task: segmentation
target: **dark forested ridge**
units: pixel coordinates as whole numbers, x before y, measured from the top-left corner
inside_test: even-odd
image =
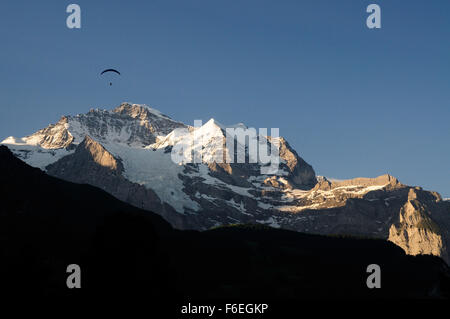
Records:
[[[383,240],[318,236],[270,228],[259,225],[240,225],[218,228],[203,232],[175,230],[158,215],[131,206],[92,186],[70,183],[51,177],[19,160],[5,146],[0,146],[0,281],[0,291],[10,296],[85,297],[111,296],[136,299],[151,303],[167,300],[175,301],[232,299],[239,300],[258,300],[374,298],[449,298],[449,268],[440,258],[432,256],[407,256],[398,246]],[[382,271],[382,289],[367,289],[366,282],[368,275],[366,269],[369,264],[379,264]],[[78,264],[81,268],[82,289],[68,289],[66,267],[70,264]]]

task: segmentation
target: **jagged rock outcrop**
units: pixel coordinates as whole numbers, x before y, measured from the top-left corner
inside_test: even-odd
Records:
[[[74,140],[74,138],[68,129],[69,126],[68,121],[68,117],[63,116],[57,123],[51,124],[47,127],[38,131],[32,135],[22,138],[9,137],[2,142],[6,144],[33,145],[38,145],[44,149],[50,150],[57,149],[66,148],[70,146]]]
[[[294,187],[302,189],[310,189],[316,185],[317,183],[316,175],[311,165],[305,162],[289,144],[282,136],[279,140],[280,146],[280,158],[284,161],[284,165],[286,166],[289,173],[287,179]]]
[[[333,189],[351,186],[367,187],[374,186],[389,186],[389,188],[395,188],[403,185],[396,178],[388,174],[386,174],[375,178],[357,178],[345,180],[337,181],[330,181],[326,178],[322,177],[314,187],[314,190],[319,190],[328,191]]]
[[[432,218],[431,214],[433,210],[429,208],[425,202],[420,200],[417,189],[410,188],[408,195],[407,202],[401,207],[398,218],[398,221],[390,226],[388,240],[403,248],[407,254],[413,255],[424,254],[430,254],[442,257],[448,261],[449,259],[447,247],[448,239],[438,225]]]

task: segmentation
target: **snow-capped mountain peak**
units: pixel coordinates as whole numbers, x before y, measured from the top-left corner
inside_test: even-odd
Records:
[[[97,142],[115,158],[123,164],[123,174],[130,182],[152,188],[162,200],[175,208],[177,212],[183,213],[185,209],[197,210],[201,207],[195,194],[186,194],[187,179],[201,179],[221,188],[231,189],[247,195],[247,191],[239,190],[232,187],[242,185],[256,187],[248,179],[255,179],[260,173],[260,165],[246,163],[228,164],[229,155],[235,156],[224,147],[227,128],[248,128],[241,123],[230,126],[223,125],[213,118],[199,126],[196,121],[192,127],[176,121],[161,112],[143,104],[123,103],[112,110],[91,109],[88,113],[74,116],[64,116],[57,122],[29,136],[22,138],[11,137],[3,141],[16,155],[32,165],[45,170],[49,166],[72,154],[85,139]],[[283,144],[286,159],[281,169],[286,178],[298,185],[315,186],[315,175],[313,169],[291,151],[287,144]],[[184,146],[181,150],[182,162],[176,161],[173,156],[177,151],[179,145]],[[56,165],[55,167],[64,167],[64,165]],[[239,141],[235,145],[241,145]]]
[[[39,146],[45,149],[54,149],[67,148],[70,144],[79,145],[87,134],[96,140],[107,143],[117,143],[140,147],[146,146],[155,142],[157,137],[162,135],[166,135],[174,129],[178,127],[187,127],[183,124],[173,120],[159,111],[144,105],[123,103],[112,111],[92,109],[87,113],[74,116],[63,116],[59,122],[41,130],[29,136],[22,138],[10,137],[1,142],[5,144],[18,145],[28,145]]]
[[[419,218],[418,225],[433,225],[422,207],[437,207],[434,213],[439,214],[448,210],[448,201],[441,201],[438,195],[402,185],[394,178],[388,175],[373,179],[358,178],[353,180],[339,181],[316,176],[313,168],[300,157],[283,137],[261,136],[257,130],[249,129],[242,123],[226,126],[213,119],[199,125],[195,121],[193,126],[183,124],[146,105],[123,103],[112,110],[92,110],[87,113],[74,116],[64,116],[57,122],[31,135],[21,138],[9,137],[2,142],[17,156],[32,166],[41,168],[51,175],[74,182],[92,184],[133,205],[159,213],[177,228],[207,229],[214,226],[233,223],[259,223],[301,231],[328,234],[345,232],[368,234],[383,238],[388,238],[413,254],[419,250],[445,257],[442,234],[431,233],[436,229],[431,227],[427,232],[415,233],[416,225],[398,223],[394,225],[395,220],[407,220],[410,216],[399,218],[399,214],[409,214]],[[250,147],[238,137],[232,139],[237,150],[225,147],[228,127],[235,134],[248,133],[245,139],[251,142],[279,144],[279,174],[262,173],[263,163],[249,161],[244,163],[218,160],[229,159],[228,155],[238,158],[239,150],[249,151]],[[178,151],[186,161],[176,162],[173,157]],[[401,232],[405,229],[411,230],[406,235]],[[422,204],[415,206],[418,199]]]

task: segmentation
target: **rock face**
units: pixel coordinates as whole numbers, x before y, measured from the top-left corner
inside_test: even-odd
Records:
[[[442,201],[438,194],[401,184],[398,180],[388,175],[372,179],[362,178],[339,182],[331,182],[322,178],[312,190],[305,192],[292,192],[296,205],[277,206],[280,212],[289,212],[289,215],[276,213],[271,216],[271,223],[275,221],[278,226],[299,231],[323,234],[341,234],[388,239],[402,248],[409,254],[413,255],[422,254],[430,254],[443,257],[448,263],[450,206],[447,201]]]
[[[111,111],[92,110],[86,114],[62,117],[59,122],[24,138],[10,137],[2,142],[17,156],[32,166],[41,168],[49,174],[72,182],[91,184],[134,206],[156,212],[177,228],[205,230],[216,226],[240,223],[256,223],[308,233],[335,235],[351,235],[380,238],[389,240],[401,247],[409,254],[431,254],[440,256],[449,261],[450,202],[442,200],[438,194],[401,184],[396,178],[386,175],[375,178],[359,178],[343,181],[333,181],[316,175],[312,167],[302,159],[284,138],[257,135],[248,139],[267,146],[279,145],[280,164],[276,173],[261,173],[267,165],[251,162],[249,147],[236,141],[236,147],[232,152],[225,148],[227,127],[212,119],[200,127],[194,127],[175,121],[158,111],[143,105],[124,103]],[[246,163],[222,162],[216,159],[237,158],[239,149],[244,151]],[[173,154],[193,155],[191,160],[174,161]],[[230,127],[247,130],[243,123]],[[181,151],[176,148],[181,144],[185,146]]]
[[[445,238],[445,231],[441,230],[437,223],[432,218],[430,213],[437,210],[427,206],[427,200],[419,200],[420,194],[416,189],[409,189],[407,202],[400,208],[400,212],[398,217],[398,221],[391,225],[389,232],[389,240],[401,247],[410,255],[426,254],[430,254],[443,257],[444,259],[449,260],[447,245]],[[431,205],[436,204],[432,200]]]
[[[284,165],[286,165],[289,174],[287,179],[292,187],[296,187],[302,189],[310,189],[316,185],[317,181],[313,168],[300,157],[298,155],[295,150],[291,148],[287,141],[283,138],[280,138],[280,156],[284,161]]]

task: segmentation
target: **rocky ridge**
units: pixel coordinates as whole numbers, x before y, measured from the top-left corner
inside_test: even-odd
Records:
[[[375,178],[361,178],[343,181],[331,181],[325,178],[317,177],[312,167],[300,157],[284,138],[279,138],[281,163],[279,174],[263,175],[259,163],[218,163],[212,160],[205,163],[174,163],[171,158],[172,149],[180,140],[195,135],[201,137],[203,146],[200,151],[204,159],[213,158],[220,152],[216,141],[225,141],[225,127],[213,119],[198,128],[175,121],[158,111],[143,105],[124,103],[112,111],[92,110],[86,114],[62,117],[59,122],[24,138],[9,137],[1,143],[8,146],[14,154],[32,166],[39,167],[51,175],[73,182],[90,184],[101,188],[118,198],[140,208],[156,211],[177,228],[203,230],[222,225],[241,223],[257,223],[309,233],[336,235],[344,234],[387,239],[401,247],[409,254],[431,254],[440,256],[449,261],[448,250],[449,242],[450,202],[443,200],[438,194],[402,184],[394,177],[386,175]],[[271,136],[258,136],[258,140],[273,143]]]

